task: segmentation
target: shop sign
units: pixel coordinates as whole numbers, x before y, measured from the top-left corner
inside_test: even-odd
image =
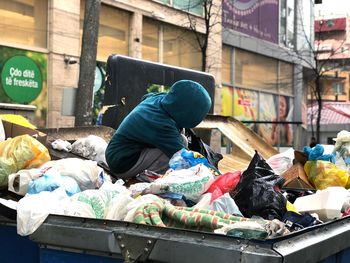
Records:
[[[1,74],[1,80],[3,89],[8,97],[14,101],[18,103],[29,103],[36,99],[40,93],[42,89],[42,77],[39,68],[33,60],[26,56],[18,55],[19,56],[14,56],[7,60],[4,65]]]

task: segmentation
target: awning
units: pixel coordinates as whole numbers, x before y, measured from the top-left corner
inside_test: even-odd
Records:
[[[323,107],[321,113],[321,118],[320,123],[321,125],[338,124],[350,124],[350,103],[340,102],[323,102]],[[308,107],[308,124],[310,124],[312,115],[313,115],[313,122],[311,123],[315,124],[316,123],[317,113],[318,108],[317,104],[313,104],[315,105]]]

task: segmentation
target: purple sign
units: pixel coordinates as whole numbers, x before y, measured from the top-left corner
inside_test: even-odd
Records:
[[[279,17],[278,0],[222,0],[223,7],[222,10],[222,24],[224,28],[228,28],[254,37],[276,43],[278,42],[278,31]]]

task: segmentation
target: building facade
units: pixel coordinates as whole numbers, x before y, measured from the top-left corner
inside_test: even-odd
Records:
[[[302,60],[298,55],[301,51],[308,50],[307,43],[312,42],[313,22],[313,0],[215,0],[212,12],[217,19],[210,30],[207,55],[207,71],[215,76],[216,84],[216,91],[214,113],[233,116],[244,122],[275,146],[297,146],[303,144],[302,140],[306,122],[306,115],[302,109],[306,108],[305,80],[304,73],[311,56],[306,52]],[[0,40],[2,75],[2,86],[0,90],[0,103],[36,105],[35,124],[48,127],[65,127],[74,125],[74,106],[79,74],[79,62],[85,4],[84,0],[14,0],[0,2],[0,15],[3,25],[0,30],[2,36]],[[102,0],[98,43],[94,106],[95,116],[100,109],[103,96],[103,82],[107,58],[111,54],[119,54],[197,70],[201,70],[202,58],[195,35],[189,28],[189,18],[196,19],[196,32],[205,35],[203,9],[193,0]],[[11,94],[11,89],[16,89],[20,96]],[[17,72],[20,76],[10,72],[11,68]]]
[[[350,69],[350,18],[346,16],[332,16],[320,16],[315,18],[315,43],[314,47],[317,58],[317,63],[320,74],[320,86],[323,103],[320,124],[320,142],[326,144],[334,144],[333,140],[341,130],[348,130],[350,123],[350,95],[349,91],[350,87],[349,77]],[[312,136],[312,131],[311,122],[315,128],[318,107],[312,92],[308,97],[309,103],[308,112],[309,136]]]
[[[292,146],[299,148],[306,143],[305,137],[306,127],[306,96],[307,70],[312,64],[311,50],[313,41],[313,1],[307,0],[288,0],[248,1],[237,1],[223,0],[223,31],[222,35],[223,45],[222,85],[223,89],[222,98],[222,114],[231,115],[246,123],[272,145],[279,147],[288,147]]]
[[[8,104],[29,104],[37,106],[34,121],[38,126],[57,127],[73,126],[75,97],[79,74],[79,62],[84,14],[85,0],[27,0],[0,1],[0,15],[3,25],[0,29],[1,35],[0,46],[2,57],[0,63],[8,68],[16,69],[22,76],[16,76],[9,71],[3,72],[0,96],[0,102]],[[196,30],[201,34],[204,30],[203,22],[201,18],[202,10],[195,7],[186,11],[184,1],[114,0],[103,0],[101,5],[97,57],[98,66],[96,76],[95,91],[96,99],[95,104],[100,104],[103,91],[98,89],[102,86],[105,63],[110,54],[119,54],[197,70],[201,70],[201,55],[196,42],[195,35],[188,28],[189,14],[198,20]],[[221,31],[220,23],[212,28],[212,36],[208,44],[208,49],[213,55],[208,57],[208,62],[211,66],[209,72],[215,76],[217,82],[220,83],[221,52]],[[21,68],[16,64],[23,64],[23,61],[34,65]],[[35,70],[35,76],[23,76],[26,69],[29,73]],[[17,89],[17,96],[11,94],[10,90]],[[219,112],[220,103],[216,102],[215,110]],[[219,7],[215,12],[221,17]],[[30,81],[35,87],[28,86]],[[20,79],[23,85],[17,84]],[[26,97],[25,101],[20,97]]]

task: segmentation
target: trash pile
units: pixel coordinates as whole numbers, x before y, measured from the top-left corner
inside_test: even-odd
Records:
[[[302,152],[292,149],[264,160],[257,151],[246,170],[221,174],[218,168],[218,155],[208,154],[213,151],[199,140],[196,148],[205,150],[208,158],[193,150],[183,149],[176,153],[169,161],[169,169],[163,174],[158,174],[152,171],[145,171],[129,182],[116,178],[106,168],[104,152],[108,144],[100,137],[93,135],[71,142],[60,140],[49,142],[45,145],[30,135],[39,135],[33,130],[25,135],[13,136],[1,122],[0,137],[4,139],[0,143],[0,186],[3,190],[16,194],[18,200],[15,204],[17,212],[17,234],[24,236],[32,234],[45,220],[48,215],[52,214],[111,220],[118,220],[162,227],[170,227],[203,231],[249,239],[267,239],[282,236],[301,229],[346,216],[350,213],[349,171],[350,167],[350,133],[345,131],[339,132],[334,149],[330,152],[326,152],[324,146],[304,147]],[[76,158],[52,160],[48,148],[75,154]]]

